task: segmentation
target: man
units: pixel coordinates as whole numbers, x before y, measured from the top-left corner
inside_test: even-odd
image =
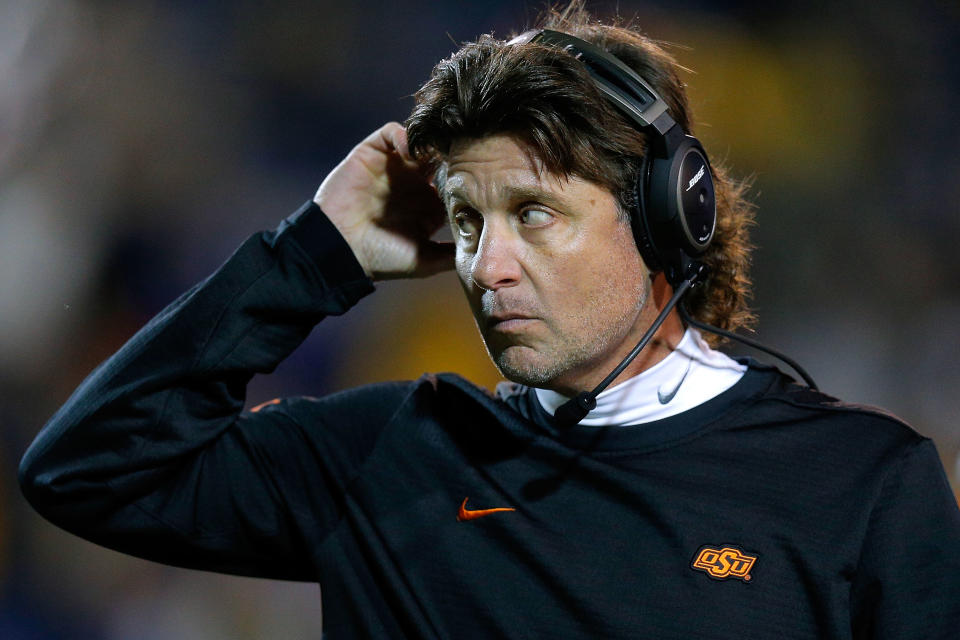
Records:
[[[745,229],[749,216],[738,186],[708,164],[694,141],[681,84],[666,53],[630,30],[594,25],[581,10],[553,15],[544,26],[601,45],[633,68],[669,108],[654,119],[647,105],[632,119],[593,73],[604,64],[585,44],[540,30],[507,43],[485,36],[437,66],[405,128],[389,123],[358,145],[324,181],[313,201],[272,231],[251,236],[218,271],[173,302],[87,379],[39,435],[21,464],[21,485],[32,504],[52,522],[95,542],[156,561],[229,573],[321,582],[325,633],[330,637],[519,638],[948,638],[960,627],[960,518],[932,443],[890,416],[839,402],[756,362],[735,362],[710,347],[670,306],[695,281],[684,301],[691,318],[732,330],[748,322]],[[342,313],[373,289],[372,280],[426,275],[455,266],[491,357],[509,380],[494,397],[453,374],[364,387],[321,398],[287,398],[244,412],[245,385],[254,374],[270,372],[325,315]],[[694,194],[693,212],[717,199],[717,225],[674,252],[652,233],[650,190],[657,180],[657,154],[674,144],[700,163],[675,190]],[[446,218],[454,234],[453,250],[430,239]],[[584,394],[584,416],[556,418],[577,394]],[[624,359],[659,321],[651,342],[631,362]]]

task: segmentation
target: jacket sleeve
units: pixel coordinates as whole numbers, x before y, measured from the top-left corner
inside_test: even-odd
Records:
[[[324,425],[302,425],[296,418],[296,402],[283,402],[256,412],[242,412],[247,384],[255,373],[269,373],[306,338],[313,326],[328,314],[342,314],[374,288],[333,224],[310,202],[273,230],[251,235],[217,271],[179,297],[142,328],[120,350],[94,370],[40,432],[22,459],[18,473],[23,493],[33,507],[54,524],[97,543],[132,554],[172,564],[247,575],[295,579],[316,579],[304,561],[305,531],[320,532],[336,517],[336,486],[341,479],[335,472],[313,471],[312,486],[304,490],[305,476],[329,450],[312,431]],[[332,423],[358,405],[355,393],[317,402],[329,404]],[[332,429],[332,438],[342,437],[345,429]],[[302,501],[315,499],[309,508]]]
[[[877,640],[947,640],[960,634],[960,512],[932,440],[922,439],[904,453],[896,465],[888,472],[870,520],[851,594],[854,638]]]

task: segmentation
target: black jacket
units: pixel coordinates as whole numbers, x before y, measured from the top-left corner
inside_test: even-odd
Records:
[[[556,429],[528,389],[505,384],[495,397],[453,374],[363,387],[321,398],[289,398],[244,412],[245,386],[254,374],[271,372],[325,315],[342,313],[373,289],[345,243],[318,208],[308,204],[273,231],[251,236],[217,272],[174,301],[87,379],[44,428],[23,459],[19,475],[26,498],[50,521],[96,543],[159,562],[223,572],[322,583],[325,637],[358,638],[957,638],[960,621],[960,515],[932,443],[890,415],[847,405],[797,385],[777,370],[752,363],[743,379],[727,392],[684,414],[634,427]]]

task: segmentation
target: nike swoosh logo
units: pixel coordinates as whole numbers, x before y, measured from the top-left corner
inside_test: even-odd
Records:
[[[682,376],[674,388],[670,392],[665,394],[662,389],[658,389],[658,399],[661,404],[664,405],[668,404],[676,395],[683,383],[690,369],[691,364],[691,360],[687,359],[687,365]]]
[[[457,517],[457,521],[466,521],[476,519],[500,512],[511,512],[516,510],[513,508],[497,508],[473,510],[466,509],[466,504],[470,497],[466,497],[460,507]]]

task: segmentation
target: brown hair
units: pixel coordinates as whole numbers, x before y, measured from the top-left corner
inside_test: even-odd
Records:
[[[537,44],[510,45],[486,34],[437,64],[428,80],[416,95],[417,103],[406,124],[411,153],[440,167],[454,140],[510,134],[552,173],[566,177],[574,175],[607,188],[616,198],[625,218],[637,206],[635,184],[647,146],[646,136],[603,97],[580,62],[561,49]],[[717,201],[717,226],[712,243],[702,259],[710,268],[706,282],[686,295],[685,304],[693,318],[729,330],[750,326],[754,320],[748,306],[751,284],[748,271],[751,248],[747,231],[753,220],[753,206],[745,199],[746,183],[732,180],[722,166],[712,163]],[[612,53],[642,76],[665,100],[675,121],[686,131],[692,133],[692,119],[684,89],[676,71],[682,67],[665,50],[630,26],[600,24],[592,19],[577,0],[562,10],[551,9],[537,27],[558,30],[586,40]],[[714,344],[720,341],[715,335],[706,336]]]

